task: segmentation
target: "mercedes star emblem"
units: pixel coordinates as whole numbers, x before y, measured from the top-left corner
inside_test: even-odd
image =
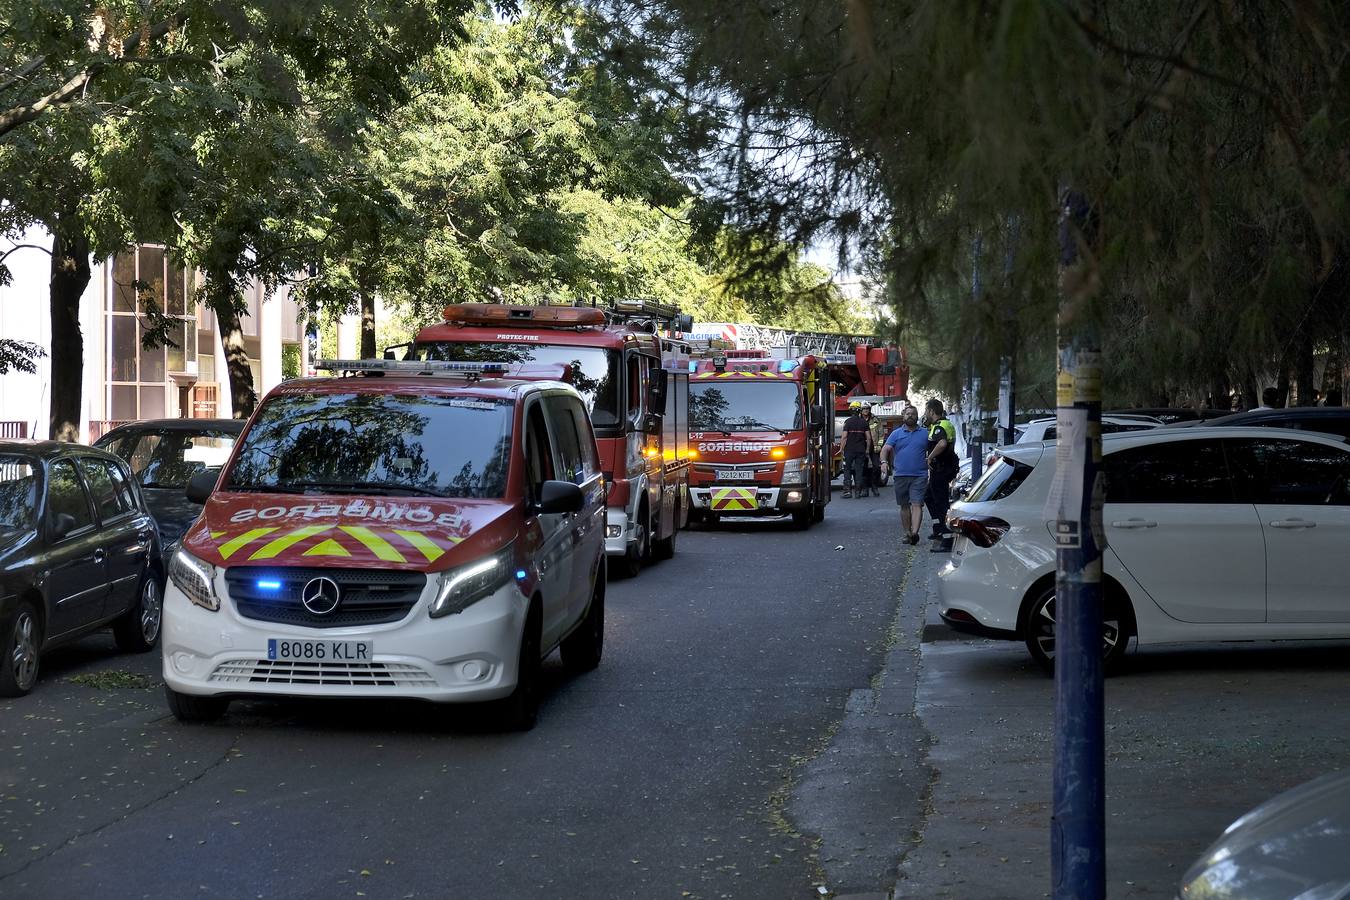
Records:
[[[325,577],[317,577],[308,581],[303,587],[301,597],[302,603],[307,610],[315,615],[326,615],[331,613],[338,607],[340,600],[340,593],[338,585],[332,579]]]

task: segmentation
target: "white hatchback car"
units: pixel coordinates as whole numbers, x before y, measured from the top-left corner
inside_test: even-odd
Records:
[[[1203,641],[1350,639],[1350,560],[1350,443],[1338,436],[1260,427],[1218,427],[1199,429],[1164,429],[1108,435],[1103,440],[1106,499],[1103,518],[1106,535],[1104,649],[1108,664],[1118,661],[1133,636],[1139,644]],[[954,628],[993,637],[1024,640],[1033,657],[1049,670],[1054,664],[1055,543],[1043,508],[1055,469],[1054,444],[1041,443],[1008,448],[948,516],[956,536],[952,557],[938,579],[941,617]]]

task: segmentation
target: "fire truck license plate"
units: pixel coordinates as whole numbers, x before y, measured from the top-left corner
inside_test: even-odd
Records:
[[[373,642],[365,641],[297,640],[283,639],[268,639],[268,660],[284,661],[329,662],[371,662],[373,654]]]
[[[754,480],[754,474],[752,471],[738,470],[716,470],[715,474],[718,481],[750,481]]]

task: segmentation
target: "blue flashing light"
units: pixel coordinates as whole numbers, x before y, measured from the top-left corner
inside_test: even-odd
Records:
[[[697,361],[691,360],[688,364],[688,370],[690,374],[696,374],[697,370]]]
[[[260,590],[279,590],[282,586],[282,581],[273,579],[259,579],[256,583],[256,587]]]
[[[525,580],[529,574],[524,569],[516,571],[515,575],[518,580]]]
[[[793,371],[798,366],[798,361],[794,359],[786,359],[780,361],[778,369],[779,373],[785,373]]]

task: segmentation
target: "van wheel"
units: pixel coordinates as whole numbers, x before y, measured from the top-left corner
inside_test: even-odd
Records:
[[[42,639],[42,630],[35,606],[30,601],[22,600],[16,604],[12,613],[0,626],[0,671],[0,696],[13,697],[26,695],[36,683],[39,668]]]
[[[521,639],[516,686],[511,695],[497,702],[495,712],[503,730],[524,731],[532,729],[537,720],[541,686],[541,655],[540,651],[542,619],[540,603],[536,599],[531,604]]]
[[[167,703],[173,715],[179,722],[211,722],[220,719],[226,712],[230,704],[229,698],[192,695],[178,692],[166,685],[165,692]]]
[[[654,540],[652,544],[652,555],[657,560],[669,560],[675,555],[676,538],[679,532],[678,524],[680,519],[680,507],[677,502],[675,509],[671,534],[666,538]]]
[[[1055,586],[1051,584],[1033,596],[1024,614],[1024,641],[1031,656],[1048,674],[1053,675],[1056,651]],[[1106,672],[1118,671],[1135,629],[1128,601],[1104,585],[1103,644],[1103,661]]]
[[[573,675],[593,670],[599,665],[603,653],[605,585],[605,576],[603,570],[598,573],[593,586],[592,595],[585,617],[576,630],[561,643],[560,652],[563,664]]]
[[[124,652],[145,653],[157,646],[160,635],[162,618],[162,593],[160,580],[153,569],[146,570],[137,593],[137,603],[113,623],[113,632],[118,647]]]
[[[615,561],[615,571],[621,578],[632,578],[639,574],[645,561],[651,557],[650,530],[650,522],[646,505],[640,507],[640,512],[635,523],[636,539],[630,543],[624,556]]]

